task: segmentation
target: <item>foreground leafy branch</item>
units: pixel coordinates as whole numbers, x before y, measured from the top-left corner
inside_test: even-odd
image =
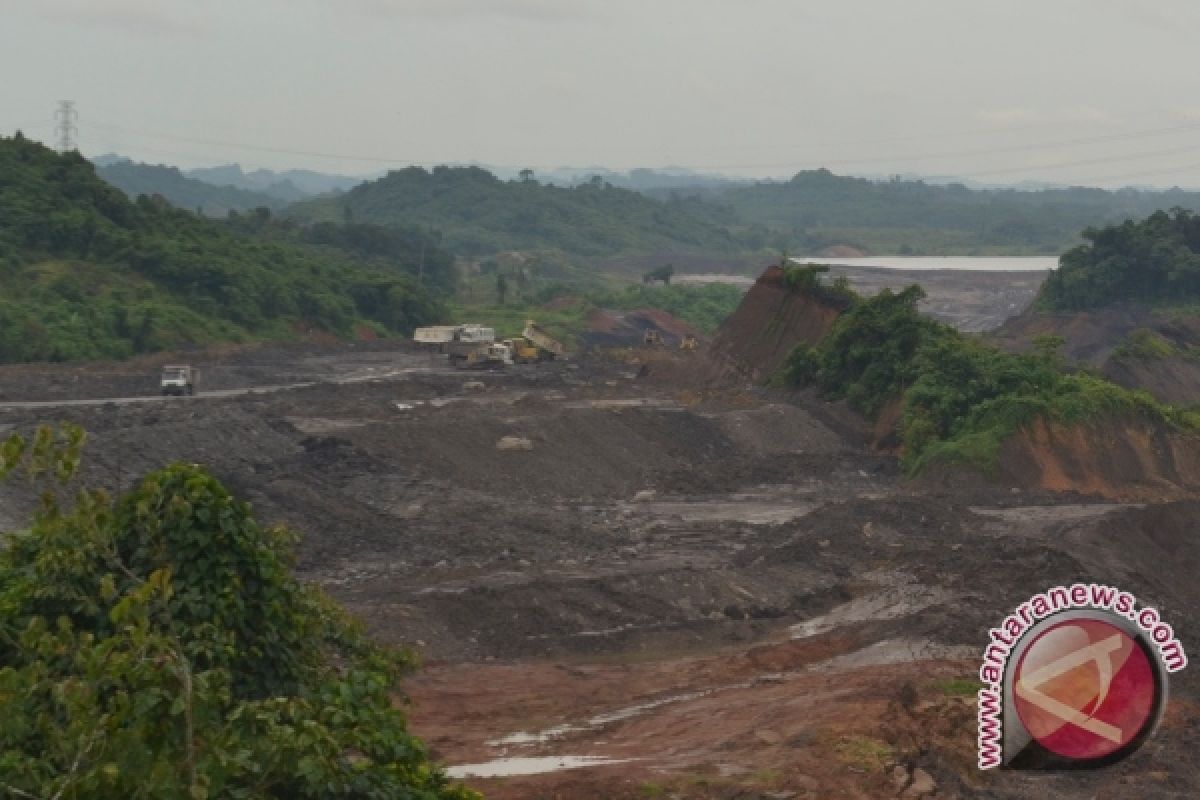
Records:
[[[69,511],[50,504],[27,531],[10,535],[0,551],[0,795],[39,798],[397,798],[466,800],[477,795],[450,783],[432,764],[391,699],[398,680],[412,667],[408,657],[372,643],[330,600],[290,575],[293,536],[283,529],[266,529],[202,467],[176,464],[146,477],[137,488],[114,503],[101,492],[81,492]],[[20,469],[70,478],[76,464],[83,431],[68,428],[56,434],[41,430],[30,446],[13,437],[2,447],[4,473]]]

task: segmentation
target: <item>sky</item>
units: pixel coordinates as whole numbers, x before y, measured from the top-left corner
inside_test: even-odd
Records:
[[[680,167],[735,176],[780,177],[823,166],[841,174],[953,176],[1001,185],[1025,181],[1104,186],[1143,185],[1200,187],[1200,76],[1192,40],[1200,25],[1200,4],[1183,0],[732,0],[0,0],[0,133],[54,141],[54,109],[61,99],[76,103],[79,149],[87,155],[115,152],[145,161],[191,167],[233,162],[276,169],[299,167],[356,175],[411,165],[470,162],[517,167]]]

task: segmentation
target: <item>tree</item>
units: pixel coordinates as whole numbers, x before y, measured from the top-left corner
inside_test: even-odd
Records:
[[[81,491],[72,508],[60,508],[52,494],[28,531],[12,535],[0,555],[0,794],[6,797],[55,797],[67,800],[135,798],[413,798],[417,800],[469,800],[475,793],[449,785],[443,773],[433,767],[390,697],[398,678],[411,667],[407,656],[373,644],[327,597],[290,575],[294,536],[283,528],[266,529],[202,467],[176,464],[146,477],[134,490],[113,504],[103,492]],[[30,446],[14,435],[0,449],[0,474],[24,465],[30,475],[70,478],[78,462],[83,431],[67,427],[58,437],[43,427]]]
[[[507,279],[503,272],[498,271],[496,278],[496,292],[499,304],[504,306],[508,287]]]
[[[643,274],[643,283],[648,284],[656,281],[660,281],[669,286],[674,272],[673,264],[668,264],[647,272]]]

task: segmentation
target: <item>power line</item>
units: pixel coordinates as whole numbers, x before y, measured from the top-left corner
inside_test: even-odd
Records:
[[[96,128],[122,134],[154,139],[162,139],[187,143],[285,155],[293,155],[386,164],[441,163],[439,162],[416,162],[408,159],[390,158],[288,149],[262,146],[219,140],[214,140],[143,131],[134,131],[113,125],[91,122]]]
[[[1030,171],[1051,170],[1063,168],[1125,162],[1129,161],[1195,152],[1200,149],[1198,145],[1190,146],[1123,156],[1104,157],[1052,163],[1027,165],[1022,166],[987,170],[971,170],[971,177],[1008,174]]]
[[[953,158],[987,156],[1007,153],[1076,146],[1157,136],[1200,129],[1200,122],[1184,125],[1099,136],[1006,146],[978,150],[899,156],[880,156],[852,159],[809,159],[823,164],[836,166],[866,164],[938,160]],[[697,167],[708,169],[763,169],[789,166],[781,162],[774,163],[702,165]]]
[[[1200,130],[1200,122],[1188,124],[1088,137],[1081,137],[971,150],[898,156],[839,159],[808,158],[803,160],[825,166],[848,166],[887,163],[939,160],[984,156],[1139,139]],[[135,131],[111,124],[92,122],[93,127],[131,136],[276,154],[323,158],[382,164],[435,164],[441,162],[423,162],[402,158],[303,150],[264,146],[216,139],[208,139],[145,131]],[[789,162],[689,165],[699,169],[744,169],[795,168],[798,162],[794,160]],[[1116,160],[1142,158],[1173,153],[1178,151],[1154,151],[1145,153],[1081,162],[1065,162],[1060,165],[1051,164],[1046,167],[1085,165],[1089,163],[1110,163]],[[1000,169],[978,174],[1001,174],[1041,168],[1034,166],[1008,169]],[[891,140],[885,139],[875,140],[880,142],[905,141],[921,137],[897,137]],[[535,165],[539,168],[549,168],[548,165]]]
[[[74,107],[73,101],[61,100],[55,113],[56,126],[55,131],[58,143],[59,153],[65,153],[76,149],[75,137],[78,133],[78,129],[75,123],[78,119],[78,114]]]

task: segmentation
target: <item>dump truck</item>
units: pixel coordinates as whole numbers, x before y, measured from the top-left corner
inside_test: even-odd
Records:
[[[538,360],[550,360],[563,357],[566,350],[564,345],[552,336],[533,320],[527,320],[522,334],[523,338],[539,349]]]
[[[456,364],[487,355],[489,346],[495,344],[495,333],[493,328],[471,323],[452,326],[434,326],[419,328],[414,331],[414,341],[420,344],[436,346],[439,351],[447,355],[451,363]]]
[[[414,341],[420,344],[440,346],[453,340],[454,332],[462,326],[429,326],[415,329],[413,337]]]
[[[199,370],[191,366],[185,365],[167,365],[162,368],[160,380],[160,388],[162,396],[175,395],[193,395],[199,380]]]

